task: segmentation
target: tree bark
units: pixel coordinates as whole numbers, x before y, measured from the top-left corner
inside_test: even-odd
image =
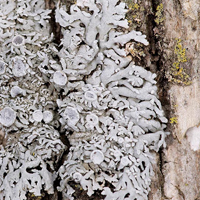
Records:
[[[156,24],[154,31],[154,35],[157,39],[156,47],[160,57],[160,68],[163,72],[158,82],[160,86],[160,96],[168,118],[170,122],[168,128],[171,133],[167,140],[167,148],[159,152],[158,161],[155,167],[156,175],[152,183],[152,190],[149,195],[149,199],[158,200],[158,199],[187,200],[196,200],[200,199],[200,179],[199,150],[195,152],[191,148],[186,133],[189,128],[199,125],[200,119],[199,92],[200,88],[199,79],[199,29],[198,25],[199,21],[199,2],[195,0],[188,1],[170,0],[164,0],[158,4],[163,4],[163,13],[164,19],[163,24]],[[159,37],[156,36],[158,32]]]
[[[186,133],[188,129],[195,126],[199,126],[200,122],[200,110],[199,55],[199,23],[200,17],[199,13],[200,3],[196,0],[184,1],[174,0],[168,0],[156,1],[155,0],[138,3],[141,10],[138,9],[129,14],[135,14],[136,18],[132,19],[132,26],[147,35],[150,43],[149,49],[146,49],[145,66],[154,72],[158,74],[157,78],[160,98],[166,115],[169,120],[167,131],[170,131],[171,135],[167,139],[167,149],[161,149],[156,156],[157,160],[154,166],[155,175],[152,180],[151,191],[149,194],[149,200],[165,200],[169,199],[176,200],[196,200],[200,199],[200,164],[200,151],[192,151]],[[126,3],[136,5],[131,0]]]

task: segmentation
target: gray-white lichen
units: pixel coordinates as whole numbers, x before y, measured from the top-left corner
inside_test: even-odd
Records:
[[[90,197],[97,189],[105,196],[105,200],[143,200],[147,198],[153,173],[152,163],[154,159],[152,151],[158,151],[161,146],[165,146],[165,137],[169,134],[164,131],[167,122],[158,97],[155,79],[156,75],[135,64],[131,57],[125,50],[125,45],[129,42],[135,42],[148,45],[145,35],[136,31],[127,32],[128,23],[125,17],[126,11],[126,5],[118,0],[79,0],[67,11],[65,6],[59,2],[55,11],[56,22],[60,24],[63,37],[58,47],[53,42],[53,35],[49,33],[49,21],[51,10],[46,10],[43,0],[26,0],[8,1],[0,0],[0,88],[0,128],[7,138],[7,143],[5,147],[1,147],[0,156],[0,199],[13,200],[26,200],[28,193],[32,193],[36,196],[40,196],[44,192],[51,194],[57,189],[62,192],[63,198],[73,199],[74,189],[69,185],[70,181],[76,182],[85,190]],[[60,134],[64,134],[70,142],[69,152],[62,166],[56,171],[58,162],[66,148],[60,138]],[[54,188],[54,182],[58,178],[60,182],[59,188]]]

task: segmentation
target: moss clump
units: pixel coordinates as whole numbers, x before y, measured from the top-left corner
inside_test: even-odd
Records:
[[[155,16],[155,18],[156,16],[155,21],[157,25],[162,24],[165,18],[164,17],[163,4],[161,3],[157,6]]]
[[[181,43],[181,39],[176,39],[176,44],[174,49],[175,59],[176,57],[175,61],[172,66],[170,72],[171,76],[171,80],[176,83],[180,83],[186,85],[190,85],[191,83],[189,75],[185,72],[185,70],[182,65],[183,63],[187,62],[186,51],[185,47],[184,49]]]

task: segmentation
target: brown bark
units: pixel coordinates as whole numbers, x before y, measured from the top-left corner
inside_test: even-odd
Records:
[[[167,130],[172,133],[167,139],[167,149],[161,149],[157,155],[157,161],[154,167],[155,175],[152,180],[151,191],[149,194],[149,200],[164,200],[168,199],[177,200],[196,200],[200,199],[200,164],[200,151],[193,152],[190,147],[186,134],[188,129],[195,126],[199,126],[200,122],[200,104],[199,61],[199,22],[200,18],[199,12],[200,4],[198,0],[183,1],[175,0],[164,0],[160,1],[146,1],[138,5],[144,8],[143,14],[139,13],[138,16],[143,23],[139,24],[137,20],[133,20],[134,27],[146,34],[150,43],[149,49],[146,50],[145,64],[148,69],[159,74],[157,78],[159,90],[159,95],[164,109],[169,122]],[[161,9],[163,5],[163,10]]]
[[[187,139],[186,133],[188,129],[199,124],[200,120],[199,92],[200,88],[199,81],[199,31],[198,27],[199,21],[199,2],[195,0],[189,1],[184,0],[182,1],[162,0],[164,12],[163,34],[158,39],[158,43],[161,37],[161,59],[163,64],[161,67],[165,73],[163,78],[167,78],[167,84],[169,88],[165,88],[164,90],[167,95],[164,99],[170,100],[170,107],[163,100],[163,103],[166,109],[166,113],[171,122],[171,127],[169,124],[169,127],[171,134],[167,140],[167,147],[160,155],[160,167],[157,180],[152,182],[152,191],[148,198],[156,200],[161,199],[184,200],[196,200],[200,199],[200,180],[199,151],[195,152],[191,150],[190,145]],[[160,185],[161,196],[158,197],[154,184]],[[186,59],[185,61],[178,59],[179,54]],[[177,46],[177,41],[179,41],[179,53],[175,49]],[[160,84],[161,88],[163,84],[161,80]],[[160,25],[154,29],[158,28],[159,33]]]

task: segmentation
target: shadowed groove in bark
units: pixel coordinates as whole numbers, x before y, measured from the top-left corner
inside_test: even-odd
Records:
[[[46,9],[49,9],[53,11],[50,13],[50,17],[49,21],[50,25],[50,33],[51,31],[54,35],[54,39],[53,43],[54,42],[58,45],[60,44],[62,36],[61,30],[61,26],[57,23],[56,24],[55,17],[55,10],[56,6],[54,1],[52,0],[45,0],[45,5]]]
[[[168,80],[165,75],[167,70],[164,65],[165,61],[163,54],[164,54],[163,50],[162,49],[162,43],[165,36],[164,29],[164,24],[161,24],[157,25],[155,21],[155,18],[157,10],[156,10],[158,5],[162,3],[161,1],[157,0],[151,0],[151,3],[152,13],[147,16],[147,23],[146,21],[147,29],[147,37],[149,41],[150,45],[149,54],[150,52],[151,57],[151,61],[152,63],[155,67],[155,71],[157,75],[157,80],[158,92],[159,98],[162,104],[163,110],[165,111],[165,115],[169,120],[170,112],[170,101],[168,92],[169,90],[169,85]],[[164,180],[163,167],[165,160],[164,161],[164,156],[163,149],[161,148],[158,153],[159,158],[157,164],[159,169],[158,174],[158,180],[156,180],[157,184],[155,185],[159,185],[159,189],[161,193],[161,198],[163,199],[167,199],[164,193]],[[154,191],[151,191],[151,196],[154,200]],[[159,34],[155,35],[155,31],[159,31]]]

